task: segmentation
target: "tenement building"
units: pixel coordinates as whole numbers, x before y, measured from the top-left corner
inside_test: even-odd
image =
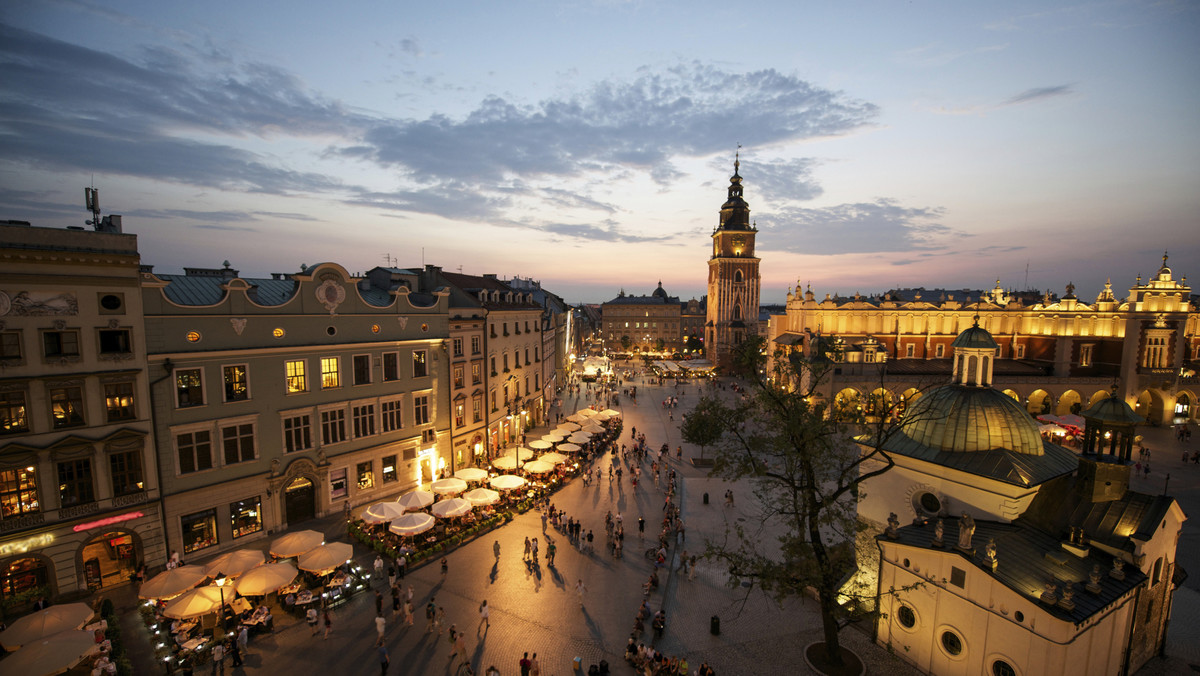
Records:
[[[871,408],[890,399],[902,404],[926,387],[944,381],[951,373],[951,343],[976,321],[996,340],[995,386],[1034,414],[1074,415],[1108,396],[1115,380],[1120,398],[1152,425],[1197,419],[1196,402],[1200,383],[1195,376],[1200,346],[1200,315],[1185,278],[1177,280],[1164,255],[1156,275],[1144,280],[1140,275],[1123,298],[1118,298],[1109,283],[1091,303],[1077,297],[1071,284],[1060,299],[1047,294],[1038,300],[1012,294],[997,285],[992,291],[966,296],[943,292],[935,296],[888,294],[879,297],[817,298],[811,289],[789,289],[785,315],[771,317],[769,335],[774,347],[811,353],[818,340],[836,343],[843,362],[823,384],[823,395]]]
[[[227,264],[219,269],[187,268],[183,275],[143,272],[141,282],[151,390],[163,488],[167,546],[186,559],[207,556],[304,521],[362,503],[388,498],[442,474],[451,466],[449,392],[451,338],[448,291],[421,289],[415,275],[356,277],[335,263],[321,263],[292,274],[275,274],[268,278],[244,278]],[[456,316],[454,338],[471,336],[471,316]]]
[[[137,237],[121,233],[120,216],[109,216],[93,231],[38,228],[14,221],[0,224],[0,604],[13,611],[30,605],[39,595],[51,599],[127,582],[141,561],[162,561],[164,556],[151,403],[146,364],[147,340],[143,330]]]
[[[759,336],[759,299],[760,283],[759,260],[754,254],[756,226],[750,222],[750,209],[743,197],[742,177],[737,173],[741,163],[735,159],[735,170],[730,180],[727,200],[721,207],[718,226],[712,233],[712,253],[708,266],[707,316],[704,341],[707,358],[720,369],[730,369],[734,348],[745,339]]]
[[[623,290],[616,297],[601,306],[602,336],[604,345],[609,351],[632,352],[674,353],[683,349],[683,334],[681,330],[681,317],[682,305],[677,297],[670,296],[659,281],[658,287],[649,295],[627,295]]]

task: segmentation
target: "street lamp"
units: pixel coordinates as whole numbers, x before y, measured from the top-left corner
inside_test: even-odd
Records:
[[[226,627],[224,610],[225,606],[223,589],[228,580],[223,573],[218,572],[218,573],[214,580],[219,589],[221,604],[219,611],[221,622],[220,621],[222,635],[224,635]]]

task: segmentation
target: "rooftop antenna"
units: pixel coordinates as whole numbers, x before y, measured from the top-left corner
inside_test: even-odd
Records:
[[[1028,259],[1025,270],[1025,285],[1024,287],[1028,292],[1029,288],[1028,280],[1029,268],[1029,264]]]
[[[384,256],[386,264],[390,267],[394,265],[398,264],[398,259],[392,256],[389,253],[385,253]]]
[[[94,226],[94,228],[98,227],[101,221],[100,214],[100,206],[99,202],[98,189],[91,187],[85,187],[85,208],[92,213],[93,219],[85,221],[86,225]],[[94,187],[94,174],[92,181]]]

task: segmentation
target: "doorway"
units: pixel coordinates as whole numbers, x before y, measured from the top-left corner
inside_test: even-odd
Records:
[[[297,477],[284,489],[284,497],[286,522],[290,525],[313,519],[316,515],[315,494],[315,488],[313,482],[305,477]]]
[[[84,546],[81,553],[87,587],[91,590],[98,590],[129,581],[136,570],[137,554],[133,535],[124,532],[114,531],[95,536]]]

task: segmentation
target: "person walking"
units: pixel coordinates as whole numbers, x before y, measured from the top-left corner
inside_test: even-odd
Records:
[[[485,630],[491,627],[489,620],[490,611],[487,600],[485,598],[481,604],[479,611],[481,618],[480,624],[484,626]]]
[[[448,572],[448,561],[446,557],[441,558],[441,575],[443,580],[445,580],[447,576]]]
[[[435,626],[435,622],[437,607],[435,602],[435,598],[431,598],[426,607],[427,629],[426,633],[431,633]]]
[[[327,640],[332,632],[332,621],[328,609],[324,609],[323,616],[324,624],[325,628],[324,639]]]
[[[318,633],[318,612],[316,608],[310,606],[306,613],[306,619],[311,631],[311,635],[314,636]]]
[[[232,667],[241,667],[243,663],[242,657],[238,642],[235,638],[228,641],[228,651],[230,652],[232,660]]]
[[[376,612],[377,616],[383,616],[383,598],[382,594],[379,590],[375,590],[375,602]]]
[[[445,619],[445,610],[443,606],[438,606],[434,619],[434,625],[437,629],[437,635],[440,637],[445,631],[444,623]]]
[[[552,541],[547,544],[547,562],[549,566],[553,567],[557,548],[555,543]]]
[[[381,668],[381,676],[386,676],[390,663],[390,657],[386,645],[381,637],[377,642],[377,653]]]
[[[500,557],[500,543],[496,539],[493,544],[493,551],[495,559],[498,561]]]
[[[376,581],[380,581],[384,579],[384,563],[381,554],[378,553],[373,565],[374,573],[374,578]]]
[[[469,662],[465,640],[465,632],[459,632],[456,637],[454,643],[455,652],[458,655],[462,662],[467,663]]]
[[[411,602],[406,601],[403,605],[404,619],[405,625],[410,628],[414,623],[414,611]]]
[[[530,661],[530,667],[529,676],[540,676],[540,664],[537,658],[537,653],[534,653]]]
[[[407,564],[406,555],[401,552],[396,561],[397,574],[399,579],[404,579],[406,572]]]
[[[581,608],[584,606],[584,595],[586,591],[586,587],[583,582],[581,578],[579,578],[575,587],[575,590],[578,595],[579,599],[579,604]]]
[[[385,633],[386,625],[386,620],[382,615],[378,615],[375,619],[375,623],[377,631],[378,639],[382,641]]]
[[[527,562],[530,558],[531,552],[531,542],[529,537],[525,537],[524,541],[523,560]]]
[[[224,674],[224,660],[225,650],[223,642],[217,641],[212,650],[212,665],[213,663],[212,673],[214,676],[218,674]]]
[[[522,659],[519,662],[520,676],[529,676],[530,669],[531,665],[529,658],[529,653],[525,652]]]
[[[400,598],[401,594],[400,587],[394,584],[391,588],[391,592],[393,613],[393,618],[396,618],[400,614],[401,608],[401,600]]]

